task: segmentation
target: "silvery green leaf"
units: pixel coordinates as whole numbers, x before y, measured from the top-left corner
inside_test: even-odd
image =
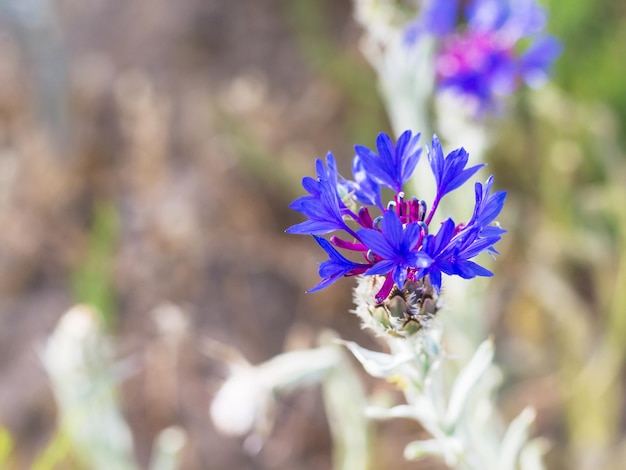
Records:
[[[319,382],[325,377],[327,373],[341,361],[341,351],[334,346],[327,346],[319,348],[287,352],[278,355],[257,367],[259,376],[268,388],[281,392]]]
[[[335,345],[312,349],[289,352],[278,355],[264,363],[254,366],[240,360],[230,364],[231,373],[214,397],[210,409],[210,415],[217,430],[228,435],[244,435],[254,431],[263,437],[272,428],[274,399],[276,395],[292,389],[320,382],[342,360],[341,351]]]
[[[151,459],[150,470],[177,470],[180,465],[181,453],[185,445],[187,438],[185,431],[181,428],[176,426],[172,426],[161,431],[157,437],[155,442],[153,454]]]
[[[438,456],[444,458],[446,464],[451,466],[455,465],[457,458],[463,451],[463,443],[459,439],[450,437],[437,439],[414,441],[408,444],[404,450],[404,457],[408,460],[417,460],[429,456]]]
[[[436,411],[431,401],[421,395],[415,399],[411,405],[398,405],[391,408],[387,408],[374,406],[366,407],[365,412],[366,416],[373,419],[380,419],[405,418],[414,420],[418,422],[435,437],[445,439],[446,437],[438,425],[438,419]]]
[[[503,470],[515,470],[518,456],[522,448],[527,441],[530,428],[535,418],[535,411],[531,408],[525,408],[510,424],[505,434],[500,448],[499,463],[498,469]]]
[[[415,420],[421,423],[436,422],[437,418],[435,411],[429,400],[424,398],[416,400],[412,405],[398,405],[391,408],[388,408],[373,406],[366,408],[365,412],[368,417],[378,419],[403,418],[407,418]]]
[[[395,374],[398,367],[408,362],[413,358],[411,354],[396,354],[394,355],[368,350],[353,342],[343,341],[338,341],[347,347],[368,373],[374,377],[380,378],[384,378],[389,376]]]
[[[59,411],[61,432],[67,436],[75,453],[87,468],[97,470],[106,470],[114,468],[121,470],[135,470],[132,434],[121,412],[117,392],[117,384],[110,354],[110,346],[98,313],[89,306],[77,305],[62,316],[48,340],[42,355],[43,364],[48,374]]]
[[[433,327],[431,330],[421,336],[420,339],[422,348],[430,357],[435,358],[441,356],[441,350],[440,346],[441,340],[441,332]]]
[[[213,423],[216,429],[223,434],[235,436],[243,436],[258,428],[260,423],[271,422],[273,418],[265,419],[265,417],[270,415],[272,410],[271,403],[273,397],[270,390],[264,384],[256,368],[249,366],[242,366],[233,369],[232,373],[220,388],[212,400],[209,411]],[[266,425],[261,427],[265,429]]]
[[[543,460],[543,455],[547,452],[548,444],[544,439],[538,438],[530,441],[521,450],[519,462],[520,466],[520,470],[545,470],[545,466]]]
[[[454,383],[450,398],[446,420],[446,425],[449,429],[455,427],[459,418],[463,412],[468,399],[473,389],[492,363],[494,351],[492,340],[487,340],[480,345],[467,365],[462,369]]]
[[[341,349],[342,360],[331,373],[327,375],[323,383],[324,403],[327,417],[333,440],[333,470],[342,470],[365,469],[369,468],[370,452],[372,448],[370,444],[371,424],[363,412],[366,406],[366,393],[359,377],[355,370],[352,362],[348,360],[347,354]]]

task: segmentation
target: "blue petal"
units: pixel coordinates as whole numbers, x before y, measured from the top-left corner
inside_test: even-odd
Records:
[[[439,37],[452,32],[455,27],[457,18],[458,0],[431,0],[422,8],[424,9],[422,14],[424,26],[429,33]]]
[[[382,208],[381,193],[380,185],[375,180],[371,178],[369,174],[365,169],[359,155],[355,155],[352,164],[352,172],[354,180],[355,181],[345,180],[341,183],[348,193],[352,193],[355,200],[364,204],[377,206]]]
[[[491,31],[496,30],[503,26],[508,19],[510,14],[510,7],[507,2],[500,0],[476,0],[470,2],[466,10],[466,16],[472,29],[482,31]]]
[[[318,181],[311,177],[307,176],[302,179],[302,184],[303,188],[313,196],[319,196]]]
[[[407,267],[403,265],[396,265],[393,270],[392,276],[396,285],[399,289],[402,289],[406,280],[407,276]]]
[[[407,256],[406,265],[412,267],[420,269],[429,267],[433,262],[432,258],[428,254],[424,252],[418,251],[413,251]]]
[[[388,176],[383,167],[377,154],[366,147],[358,145],[355,145],[354,149],[362,162],[365,169],[372,179],[381,184],[387,185]]]
[[[310,289],[305,292],[307,293],[311,293],[316,292],[327,287],[335,282],[342,277],[344,276],[338,274],[331,277],[326,278],[321,280],[317,285]]]
[[[437,183],[437,191],[436,200],[440,200],[444,196],[462,185],[481,168],[486,164],[481,164],[465,169],[467,163],[470,155],[462,148],[454,150],[447,155],[444,160],[442,147],[436,135],[434,135],[432,141],[431,149],[429,149],[428,156],[430,166]]]
[[[335,223],[331,221],[327,221],[307,220],[307,221],[294,225],[290,227],[285,232],[290,234],[309,235],[321,235],[344,228]]]
[[[385,212],[381,226],[382,232],[389,243],[395,250],[399,250],[402,244],[404,232],[402,223],[398,215],[392,209]]]
[[[417,148],[417,141],[419,138],[419,134],[413,137],[410,131],[405,131],[401,136],[396,146],[387,134],[381,133],[377,136],[376,143],[378,154],[365,147],[359,145],[355,146],[355,151],[360,158],[365,169],[376,182],[385,186],[397,192],[401,191],[404,184],[411,176],[416,166],[422,149]]]
[[[478,238],[473,241],[470,245],[463,249],[460,254],[463,258],[467,259],[475,257],[483,251],[487,250],[491,246],[492,246],[500,240],[500,237],[492,237],[490,238]]]
[[[479,236],[488,238],[495,237],[499,237],[503,234],[507,232],[508,231],[498,226],[493,225],[483,226]]]
[[[521,37],[535,34],[541,31],[545,28],[547,21],[547,16],[544,8],[537,3],[536,0],[515,0],[511,5],[508,21],[505,26],[506,30],[511,31],[511,33],[517,33],[517,37]]]
[[[490,176],[486,181],[484,186],[478,182],[475,185],[475,205],[473,215],[468,225],[477,224],[485,226],[492,222],[499,214],[503,207],[507,192],[499,191],[491,195],[490,193],[493,182],[493,176]]]
[[[493,276],[493,273],[474,262],[466,260],[465,261],[457,263],[456,268],[456,275],[457,275],[465,279],[471,279],[477,276],[487,276],[485,277]]]
[[[367,265],[356,263],[346,258],[342,255],[325,239],[320,237],[315,236],[313,237],[329,256],[329,260],[322,262],[318,270],[320,277],[324,278],[318,284],[307,292],[314,292],[323,289],[356,268],[363,268]]]
[[[400,248],[403,252],[407,252],[416,246],[419,239],[421,228],[417,223],[410,223],[405,227]]]
[[[443,150],[438,138],[435,134],[432,139],[432,143],[427,155],[432,171],[438,186],[440,186],[443,174],[444,166],[444,161]]]
[[[433,258],[439,253],[443,251],[450,242],[454,233],[455,228],[455,224],[452,218],[447,218],[441,225],[439,230],[435,236],[428,236],[433,240],[432,253],[430,250],[429,253]]]
[[[351,234],[355,234],[343,220],[342,210],[346,207],[340,202],[337,191],[337,175],[333,156],[330,153],[327,157],[327,168],[320,159],[316,160],[317,181],[310,178],[303,178],[303,185],[311,195],[298,198],[290,204],[291,208],[302,213],[311,220],[289,228],[286,232],[297,234],[323,234],[335,230],[346,230]]]
[[[394,260],[382,260],[375,264],[364,273],[366,275],[381,275],[389,273],[397,264]]]
[[[458,5],[458,0],[432,0],[424,2],[422,7],[420,16],[407,27],[404,31],[403,38],[405,43],[409,46],[415,45],[422,35],[428,34],[441,37],[453,32],[456,25]]]
[[[395,258],[396,254],[393,247],[389,243],[385,236],[377,230],[373,229],[364,228],[357,231],[357,234],[362,242],[377,255],[385,259],[391,259]]]
[[[562,46],[560,42],[552,37],[544,37],[537,40],[525,51],[521,57],[521,61],[522,75],[525,82],[531,86],[538,86],[547,79],[549,69],[554,61],[562,52]]]
[[[401,172],[403,183],[407,182],[411,177],[415,170],[420,158],[422,150],[417,144],[422,134],[418,133],[411,137],[411,132],[406,130],[403,135],[407,134],[409,137],[408,141],[404,150],[406,156],[403,160]]]
[[[480,169],[486,165],[484,164],[479,164],[464,170],[460,172],[450,179],[445,187],[445,191],[444,194],[448,193],[456,189],[462,185],[470,178]]]
[[[439,293],[441,288],[441,283],[442,279],[441,275],[441,271],[435,270],[434,270],[429,273],[429,278],[431,283],[435,289],[437,293]]]

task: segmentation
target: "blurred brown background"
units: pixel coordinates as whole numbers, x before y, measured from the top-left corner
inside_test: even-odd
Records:
[[[376,347],[351,314],[350,279],[311,296],[303,293],[317,282],[316,266],[323,254],[309,238],[284,235],[283,230],[301,219],[286,206],[301,193],[300,178],[313,172],[313,159],[332,150],[347,175],[354,143],[372,145],[377,132],[390,130],[372,72],[357,48],[360,36],[349,0],[127,1],[7,0],[0,2],[0,379],[0,422],[15,438],[17,468],[26,468],[55,432],[56,408],[38,353],[59,317],[78,301],[98,306],[115,341],[116,356],[133,360],[137,371],[121,383],[123,411],[133,431],[138,462],[146,466],[154,437],[162,428],[177,423],[189,433],[183,469],[330,469],[331,442],[318,388],[296,393],[281,401],[273,434],[258,456],[243,452],[241,439],[221,437],[210,424],[207,408],[226,371],[200,352],[203,339],[210,336],[236,347],[254,364],[283,351],[287,341],[310,346],[318,330],[332,327],[343,337]],[[486,319],[508,376],[500,400],[508,418],[529,403],[539,409],[536,432],[551,439],[550,468],[568,468],[587,447],[618,464],[624,452],[624,389],[623,303],[615,292],[623,277],[623,218],[612,209],[623,205],[623,101],[613,80],[621,71],[614,59],[620,52],[608,46],[624,32],[624,12],[617,2],[606,2],[589,18],[587,2],[577,1],[559,13],[555,26],[567,45],[586,38],[573,27],[583,20],[606,27],[594,40],[598,50],[581,48],[576,60],[565,57],[557,70],[557,82],[573,98],[541,112],[523,100],[503,126],[491,160],[501,188],[509,190],[512,210],[506,221],[512,232],[499,261]],[[438,468],[434,462],[406,463],[401,448],[421,433],[412,423],[378,423],[374,468]],[[182,309],[187,326],[174,361],[158,311],[171,303]],[[605,389],[587,392],[603,363],[605,344],[614,344]],[[600,78],[575,79],[572,68],[600,71]],[[609,409],[588,410],[601,402]]]
[[[258,458],[246,458],[240,440],[220,437],[209,423],[208,404],[225,370],[201,354],[198,346],[207,334],[239,348],[251,362],[263,361],[282,351],[286,335],[297,322],[313,329],[329,326],[362,336],[354,319],[346,313],[351,303],[344,286],[313,297],[302,293],[316,282],[317,252],[308,241],[283,234],[285,228],[299,220],[286,206],[299,192],[299,178],[312,170],[313,158],[332,148],[347,155],[355,102],[373,125],[385,121],[368,68],[357,52],[358,29],[350,20],[350,2],[328,3],[323,20],[338,68],[351,67],[367,75],[368,90],[352,97],[343,96],[348,84],[338,85],[308,59],[304,33],[298,32],[299,6],[272,1],[205,2],[201,1],[56,2],[44,1],[4,2],[0,43],[0,244],[0,375],[0,420],[13,433],[23,469],[53,434],[56,408],[37,352],[61,315],[76,301],[94,302],[104,311],[122,357],[129,355],[139,363],[139,372],[121,384],[124,410],[134,433],[139,461],[146,465],[153,438],[165,425],[180,424],[191,434],[184,468],[329,468],[330,441],[317,390],[292,399],[281,412],[275,436]],[[170,360],[151,312],[170,301],[184,309],[189,324],[178,365]]]

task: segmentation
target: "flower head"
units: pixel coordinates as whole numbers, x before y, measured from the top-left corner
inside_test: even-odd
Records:
[[[322,280],[308,292],[323,289],[343,276],[376,276],[382,280],[378,285],[375,300],[379,304],[401,291],[410,283],[431,286],[437,293],[441,286],[442,274],[459,276],[467,279],[477,276],[488,276],[493,274],[472,260],[482,252],[496,254],[494,246],[504,232],[494,221],[502,209],[506,193],[499,191],[492,194],[493,177],[488,178],[485,184],[476,183],[475,189],[476,199],[473,214],[466,223],[456,225],[450,218],[441,224],[436,234],[430,234],[430,224],[442,198],[468,181],[483,165],[468,166],[469,154],[462,148],[454,150],[445,157],[439,140],[434,136],[428,154],[429,164],[437,185],[437,191],[429,211],[427,202],[414,197],[407,200],[402,188],[414,171],[421,151],[416,145],[419,136],[406,130],[395,144],[388,135],[380,134],[377,139],[377,154],[363,146],[356,146],[356,155],[353,161],[353,181],[339,176],[333,155],[328,153],[326,163],[316,160],[317,179],[306,177],[302,182],[309,195],[298,198],[290,206],[310,219],[290,227],[288,233],[312,235],[329,257],[318,269]],[[386,206],[382,204],[381,186],[386,186],[396,193]],[[353,253],[357,260],[353,260],[340,253],[339,249]],[[318,235],[336,232],[328,241]]]
[[[560,53],[561,47],[557,40],[545,34],[546,11],[533,0],[471,0],[465,3],[454,0],[427,0],[418,18],[408,26],[405,32],[405,39],[409,46],[419,41],[422,36],[427,35],[436,39],[435,70],[439,89],[450,91],[474,103],[480,111],[494,106],[498,97],[511,94],[522,81],[533,87],[546,79],[551,64]]]

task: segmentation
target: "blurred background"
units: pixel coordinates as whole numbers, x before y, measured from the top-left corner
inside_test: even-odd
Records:
[[[343,280],[320,293],[305,295],[304,291],[317,283],[316,265],[324,256],[310,238],[285,235],[285,228],[302,220],[287,204],[302,193],[300,178],[313,173],[313,159],[333,150],[342,172],[348,175],[353,143],[373,146],[376,133],[390,130],[373,72],[359,51],[360,32],[349,0],[179,0],[130,0],[123,2],[63,0],[0,0],[0,427],[0,453],[7,468],[82,468],[69,447],[56,441],[58,409],[41,357],[48,338],[62,315],[78,302],[92,305],[112,342],[114,359],[129,366],[118,381],[121,410],[131,430],[138,468],[147,468],[157,434],[173,424],[187,432],[181,469],[326,469],[331,467],[331,440],[318,387],[286,395],[278,404],[273,432],[259,453],[245,452],[242,438],[223,437],[212,427],[208,412],[210,402],[227,374],[224,365],[203,353],[203,343],[210,337],[237,348],[251,363],[260,363],[285,350],[311,346],[320,330],[328,328],[367,347],[377,347],[350,312],[352,280]],[[498,401],[508,420],[529,403],[539,411],[534,433],[549,439],[548,469],[626,468],[626,91],[626,4],[618,0],[549,0],[550,31],[563,41],[564,53],[557,62],[553,82],[540,90],[520,93],[501,122],[488,160],[499,187],[510,194],[500,223],[508,229],[489,289],[485,325],[496,341],[497,361],[506,374]],[[432,461],[409,463],[402,459],[403,445],[423,434],[412,422],[376,423],[372,468],[443,468]],[[371,380],[367,388],[389,387]]]

